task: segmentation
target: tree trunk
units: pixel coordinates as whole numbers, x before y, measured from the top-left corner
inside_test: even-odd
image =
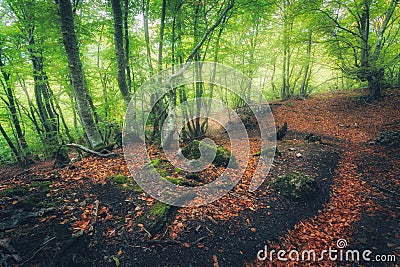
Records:
[[[287,69],[289,68],[288,64],[289,50],[289,40],[288,34],[289,36],[288,27],[288,23],[289,18],[287,18],[286,10],[287,8],[287,0],[284,0],[283,13],[283,55],[282,76],[282,80],[281,97],[282,99],[286,99],[288,97],[289,93],[288,74]]]
[[[384,70],[383,68],[379,68],[370,72],[368,76],[368,86],[370,93],[370,97],[376,99],[380,97],[381,97],[381,90],[383,86]]]
[[[61,23],[61,28],[63,35],[63,40],[68,60],[74,92],[76,102],[79,115],[80,115],[81,121],[89,142],[90,147],[95,148],[103,145],[103,142],[92,115],[89,104],[88,98],[89,96],[85,86],[78,46],[74,26],[73,16],[71,4],[69,0],[59,0],[59,7]]]
[[[126,63],[125,53],[123,45],[123,29],[122,12],[120,0],[111,0],[114,22],[114,38],[116,58],[117,63],[118,73],[117,81],[126,106],[129,104],[131,98],[129,89],[127,83],[126,76],[126,72],[125,74],[127,64]]]
[[[379,59],[384,41],[384,34],[387,28],[397,6],[397,0],[392,0],[385,14],[383,22],[377,32],[377,42],[374,50],[371,56],[370,61],[370,69],[368,77],[368,85],[370,92],[370,96],[374,98],[379,98],[381,95],[381,91],[384,85],[383,78],[384,80],[384,68],[379,65]],[[368,3],[371,0],[367,0]]]
[[[123,25],[124,31],[124,35],[125,45],[124,50],[125,48],[125,54],[126,66],[125,65],[127,80],[128,91],[131,92],[132,88],[132,81],[130,65],[130,47],[128,22],[129,12],[129,0],[124,0],[124,14],[123,19],[124,27]]]
[[[300,95],[301,97],[305,97],[307,94],[308,88],[308,84],[310,72],[311,51],[312,45],[312,30],[309,30],[308,34],[307,51],[307,57],[306,62],[303,79],[302,82],[300,89]]]
[[[153,130],[151,138],[152,141],[159,139],[161,132],[162,127],[166,117],[166,109],[163,97],[161,97],[154,105],[154,113],[157,119],[154,120],[153,126]],[[157,61],[158,68],[159,73],[162,71],[163,57],[163,53],[164,31],[165,27],[166,5],[166,0],[163,0],[162,5],[160,27],[158,45],[158,63]],[[157,91],[152,97],[154,99],[158,99]],[[159,83],[161,83],[161,75],[159,78]]]
[[[164,33],[165,24],[166,8],[166,0],[163,0],[162,3],[162,9],[160,26],[158,50],[158,70],[159,72],[162,71],[163,55],[163,51]]]
[[[359,28],[358,28],[360,35],[360,45],[361,49],[360,54],[360,63],[358,76],[361,81],[365,81],[368,80],[370,63],[369,61],[370,51],[369,41],[370,9],[370,0],[365,0],[362,9],[362,13],[360,17]]]
[[[4,129],[0,123],[0,131],[1,133],[5,139],[11,150],[15,156],[18,162],[22,162],[23,161],[21,156],[18,150],[15,146],[11,139],[9,137]]]
[[[18,114],[14,93],[11,87],[10,80],[10,73],[8,73],[4,67],[4,64],[1,58],[1,49],[0,52],[0,67],[3,78],[5,83],[3,84],[7,98],[6,104],[11,114],[11,119],[14,129],[16,133],[17,147],[15,147],[11,140],[8,137],[4,129],[1,129],[3,135],[16,157],[18,161],[28,161],[28,158],[30,158],[30,154],[26,140],[21,127],[20,120]]]
[[[29,45],[28,49],[33,69],[34,87],[34,91],[36,103],[38,108],[39,116],[41,122],[43,126],[45,135],[45,153],[49,155],[50,157],[54,157],[58,147],[58,121],[57,116],[53,108],[50,90],[47,76],[44,70],[44,65],[42,53],[41,49],[35,48],[38,46],[34,38],[34,25],[29,30]]]
[[[148,20],[148,16],[149,0],[143,0],[142,6],[144,30],[145,39],[147,56],[148,66],[150,70],[150,76],[153,76],[154,73],[152,64],[151,55],[150,44],[149,35]]]

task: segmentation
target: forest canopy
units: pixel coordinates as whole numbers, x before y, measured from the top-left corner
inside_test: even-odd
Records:
[[[79,143],[93,149],[98,149],[111,144],[119,145],[125,110],[135,92],[151,77],[160,71],[170,68],[195,61],[217,62],[240,70],[252,80],[243,87],[244,96],[257,89],[267,99],[306,98],[310,93],[343,89],[368,88],[370,98],[379,98],[384,89],[400,85],[399,0],[319,0],[315,1],[297,0],[213,0],[209,1],[157,0],[130,1],[126,0],[55,0],[0,0],[0,98],[0,133],[0,163],[20,162],[27,165],[37,157],[49,159],[63,152],[64,144]],[[208,96],[217,98],[233,109],[243,106],[243,99],[220,88],[196,84],[192,87],[175,90],[156,104],[149,135],[151,141],[158,141],[167,108],[195,97]],[[205,133],[204,125],[188,125],[188,138],[195,138]]]

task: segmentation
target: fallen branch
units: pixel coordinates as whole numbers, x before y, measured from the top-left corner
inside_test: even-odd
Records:
[[[85,152],[101,157],[108,157],[118,155],[116,154],[111,152],[109,153],[103,153],[95,151],[78,144],[72,143],[70,144],[66,144],[66,146],[73,147],[77,148]]]

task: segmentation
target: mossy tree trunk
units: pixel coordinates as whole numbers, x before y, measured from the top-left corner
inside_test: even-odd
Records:
[[[103,141],[92,114],[90,106],[90,97],[85,86],[81,60],[80,58],[78,44],[75,32],[73,15],[71,3],[69,0],[59,0],[59,8],[61,23],[61,28],[63,36],[63,41],[67,56],[69,65],[76,104],[79,115],[81,119],[81,122],[89,142],[89,145],[92,149],[103,145]]]

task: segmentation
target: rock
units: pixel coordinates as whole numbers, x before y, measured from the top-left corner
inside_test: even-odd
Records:
[[[312,134],[308,134],[305,138],[305,140],[307,140],[312,143],[319,142],[321,142],[321,137],[317,135],[310,133]]]
[[[292,171],[282,176],[277,177],[271,181],[270,186],[276,190],[280,194],[294,201],[304,200],[314,195],[317,189],[317,185],[314,179],[307,175],[296,171]]]
[[[227,167],[231,158],[232,158],[232,167],[237,167],[236,161],[234,157],[229,150],[221,146],[217,145],[215,149],[215,147],[204,142],[202,142],[195,140],[186,145],[182,150],[182,154],[189,160],[198,159],[202,156],[202,153],[205,153],[206,157],[215,153],[215,156],[212,162],[216,167],[222,166]]]

